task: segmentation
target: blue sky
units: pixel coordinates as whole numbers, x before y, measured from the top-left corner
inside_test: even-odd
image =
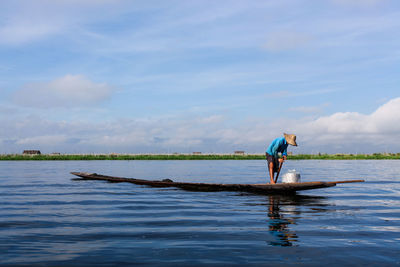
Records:
[[[24,149],[39,149],[43,152],[80,153],[163,153],[200,151],[214,153],[241,150],[251,153],[263,153],[270,142],[284,132],[298,134],[299,147],[291,149],[295,153],[350,153],[399,152],[400,118],[399,62],[400,56],[400,2],[392,0],[344,0],[218,1],[125,1],[121,0],[7,1],[0,2],[0,153],[19,153]]]

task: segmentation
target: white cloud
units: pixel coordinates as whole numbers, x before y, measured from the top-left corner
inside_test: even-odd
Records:
[[[340,113],[336,113],[328,117],[322,117],[312,123],[320,128],[324,128],[331,133],[338,133],[351,134],[355,133],[372,134],[389,135],[395,132],[400,132],[400,98],[395,98],[381,106],[374,112],[372,114],[366,115],[355,112]],[[326,128],[321,126],[326,125]]]
[[[13,107],[6,105],[0,105],[0,116],[7,116],[12,115],[18,113],[18,109],[17,109],[14,107]]]
[[[20,105],[28,107],[43,108],[68,107],[92,105],[110,99],[113,88],[105,83],[95,83],[80,75],[68,75],[65,76],[46,83],[33,83],[25,85],[23,88],[15,92],[14,97],[14,102]]]
[[[282,31],[280,32],[270,33],[268,36],[267,41],[264,46],[267,50],[274,52],[297,49],[297,48],[305,46],[305,45],[313,39],[310,34],[303,33],[297,32]]]
[[[238,149],[250,152],[262,153],[270,141],[285,132],[298,134],[299,148],[290,148],[296,153],[309,153],[315,151],[332,153],[337,152],[345,153],[395,151],[400,150],[400,145],[397,141],[400,131],[400,98],[395,98],[382,105],[370,114],[363,114],[356,112],[341,112],[315,119],[307,118],[292,120],[280,118],[254,118],[232,124],[230,120],[218,114],[204,117],[200,116],[192,117],[188,116],[146,120],[134,119],[115,120],[108,122],[56,122],[34,117],[16,120],[8,118],[1,118],[0,140],[2,140],[2,153],[14,153],[29,148],[41,149],[44,153],[56,151],[66,153],[114,152],[129,153],[152,152],[156,153],[175,152],[191,152],[195,151],[210,152],[231,152]]]
[[[346,6],[352,6],[369,7],[374,6],[381,3],[385,2],[387,0],[332,0],[333,2],[334,3]]]
[[[0,44],[7,45],[19,45],[41,40],[47,37],[51,37],[57,34],[61,34],[70,33],[75,34],[80,29],[80,25],[93,18],[97,20],[96,11],[106,10],[108,14],[114,14],[115,9],[122,9],[120,5],[121,0],[84,0],[80,1],[74,0],[64,1],[57,1],[39,0],[35,1],[23,0],[21,1],[2,1],[2,8],[0,12]]]
[[[33,22],[28,20],[24,21],[20,20],[17,22],[10,22],[0,28],[0,44],[20,44],[36,40],[57,32],[60,30],[60,25],[56,25],[56,23],[51,24],[46,22]]]
[[[333,143],[337,142],[342,143],[360,143],[374,145],[377,143],[386,143],[395,145],[397,139],[400,134],[400,98],[395,98],[381,106],[374,112],[370,114],[363,114],[356,112],[339,112],[325,117],[321,117],[315,120],[297,126],[297,131],[306,136],[309,141],[318,144],[329,142]]]
[[[221,115],[210,115],[212,116],[205,117],[200,119],[199,122],[202,123],[208,124],[221,123],[224,119],[225,118]]]
[[[41,136],[29,137],[20,139],[15,143],[18,145],[26,145],[30,146],[33,145],[37,147],[38,146],[47,146],[52,145],[52,146],[65,143],[67,139],[67,137],[63,135],[43,135],[45,136]]]
[[[301,146],[295,149],[305,152],[317,151],[350,153],[363,152],[380,152],[390,149],[397,152],[400,148],[400,145],[397,140],[400,135],[400,98],[395,98],[376,109],[376,111],[370,114],[364,114],[356,112],[340,112],[327,116],[316,118],[305,118],[297,120],[277,118],[276,120],[272,121],[259,120],[258,122],[250,121],[233,128],[222,128],[218,130],[215,137],[219,136],[218,141],[231,145],[240,145],[243,147],[251,147],[255,149],[261,149],[270,141],[275,137],[280,135],[284,132],[294,133],[298,135],[298,139]]]

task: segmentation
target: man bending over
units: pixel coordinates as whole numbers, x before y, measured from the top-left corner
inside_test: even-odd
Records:
[[[296,135],[292,134],[288,134],[284,133],[284,137],[280,137],[273,140],[266,151],[266,158],[267,158],[270,181],[271,184],[276,184],[280,169],[280,164],[283,164],[287,157],[287,148],[289,144],[293,146],[297,146],[296,139]],[[282,153],[282,158],[279,158],[278,153]],[[274,173],[277,173],[277,176],[274,180]]]

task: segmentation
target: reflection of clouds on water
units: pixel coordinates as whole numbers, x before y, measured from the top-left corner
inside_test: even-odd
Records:
[[[73,260],[88,254],[90,252],[98,250],[103,249],[108,245],[95,240],[91,241],[84,241],[80,240],[74,241],[63,241],[55,242],[49,241],[45,242],[44,240],[40,242],[38,241],[31,241],[27,242],[23,245],[16,246],[17,252],[13,257],[2,261],[1,263],[9,264],[13,265],[17,263],[21,264],[30,263],[47,265],[47,262],[66,261]],[[35,249],[30,247],[35,246]]]
[[[317,197],[289,196],[270,195],[272,196],[268,196],[268,225],[269,233],[274,237],[274,241],[268,241],[269,245],[276,246],[292,246],[299,242],[299,237],[295,231],[291,230],[290,225],[295,224],[301,213],[301,206],[307,204],[311,203],[316,203],[322,198]],[[280,209],[285,206],[285,211]]]

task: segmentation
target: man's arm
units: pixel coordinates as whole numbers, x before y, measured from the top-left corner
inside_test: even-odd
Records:
[[[283,153],[282,152],[284,162],[287,158],[287,145],[286,147]]]
[[[288,145],[287,145],[285,140],[283,139],[281,142],[283,143],[280,145],[284,146],[284,149],[282,153],[282,159],[279,159],[279,162],[282,162],[286,160],[287,158],[287,149]]]

